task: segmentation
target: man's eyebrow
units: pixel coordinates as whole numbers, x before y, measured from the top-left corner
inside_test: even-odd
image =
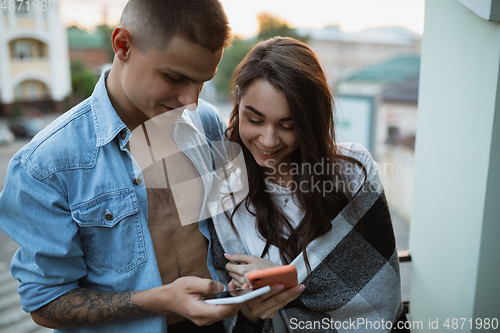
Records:
[[[169,72],[179,76],[184,79],[185,79],[194,83],[197,83],[197,80],[195,80],[181,72],[178,71],[174,69],[168,68],[164,68],[163,70],[167,72]]]
[[[170,72],[181,77],[182,78],[194,83],[199,83],[198,81],[179,71],[171,68],[164,68],[163,70],[167,72]],[[203,80],[202,82],[210,81],[213,77],[213,76],[207,80]],[[215,74],[214,75],[215,77]]]
[[[249,105],[245,105],[244,108],[245,108],[259,116],[265,118],[265,116],[260,112],[253,107]],[[287,117],[279,119],[279,121],[291,121],[292,119],[291,115],[290,117]]]

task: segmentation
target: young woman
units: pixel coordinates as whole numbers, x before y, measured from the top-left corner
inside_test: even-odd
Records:
[[[341,332],[352,329],[352,321],[356,322],[360,332],[390,332],[399,320],[404,319],[400,297],[400,284],[398,260],[389,212],[378,175],[378,170],[368,151],[359,144],[337,143],[334,129],[333,100],[322,69],[314,54],[306,44],[291,38],[275,37],[256,45],[239,65],[233,76],[236,101],[226,134],[229,140],[237,143],[242,147],[248,176],[249,194],[235,208],[213,218],[212,232],[214,263],[222,282],[229,283],[229,287],[247,287],[247,272],[279,265],[291,264],[297,267],[299,286],[286,290],[281,286],[273,286],[270,292],[249,302],[238,316],[225,322],[226,330],[238,332],[245,330],[284,332],[293,330]]]

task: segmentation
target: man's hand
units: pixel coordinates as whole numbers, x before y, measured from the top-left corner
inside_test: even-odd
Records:
[[[235,316],[244,304],[213,305],[205,303],[200,294],[214,294],[221,293],[224,289],[223,284],[207,279],[203,279],[195,277],[181,277],[170,284],[152,289],[148,291],[147,298],[155,299],[151,306],[154,312],[160,315],[166,315],[172,311],[179,314],[195,323],[196,325],[201,326],[210,325],[218,321]]]
[[[226,269],[233,280],[234,284],[237,288],[241,288],[243,284],[248,282],[247,276],[250,272],[254,271],[279,266],[268,260],[255,256],[251,255],[235,254],[225,254],[226,259],[232,261],[226,265]],[[246,263],[239,265],[231,262],[237,262]]]
[[[154,316],[164,316],[173,312],[180,314],[198,325],[209,325],[216,322],[236,315],[244,304],[224,305],[211,305],[204,302],[200,294],[211,294],[223,292],[223,285],[212,280],[195,277],[181,277],[170,284],[142,291],[122,292],[108,292],[79,288],[70,291],[30,314],[37,325],[58,329],[65,329],[102,326],[128,320]]]

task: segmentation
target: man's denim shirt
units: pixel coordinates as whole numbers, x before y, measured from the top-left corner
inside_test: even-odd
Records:
[[[108,97],[103,73],[91,97],[57,119],[14,156],[10,163],[4,190],[0,195],[0,228],[21,246],[12,259],[11,268],[13,276],[20,281],[19,291],[24,311],[34,311],[73,289],[80,287],[106,291],[128,291],[148,289],[162,285],[147,220],[148,215],[146,189],[135,181],[134,162],[126,146],[131,134],[114,110]],[[202,124],[195,125],[187,109],[176,123],[175,140],[178,146],[193,162],[201,174],[206,174],[213,165],[210,154],[196,147],[202,142],[217,140],[222,140],[225,126],[212,105],[200,100],[197,112]],[[68,330],[68,332],[167,332],[165,317],[150,317],[91,329]],[[199,222],[199,229],[210,243],[207,220]],[[217,279],[213,267],[209,242],[207,265],[213,278]],[[210,186],[203,177],[204,187]]]

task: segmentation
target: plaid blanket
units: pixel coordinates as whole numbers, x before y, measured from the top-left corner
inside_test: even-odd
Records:
[[[306,248],[312,272],[308,275],[302,252],[290,263],[297,267],[299,283],[304,283],[306,288],[299,298],[281,309],[275,318],[264,321],[263,332],[390,332],[396,321],[401,319],[403,309],[401,301],[399,264],[391,220],[388,207],[376,167],[368,176],[366,181],[359,192],[332,222],[332,229],[309,244]],[[224,258],[223,253],[247,253],[224,214],[213,217],[209,225],[212,241],[212,250],[216,270],[221,282],[227,284],[231,279],[224,267],[228,261]],[[225,327],[228,332],[233,332],[238,319],[234,317],[225,321]]]

